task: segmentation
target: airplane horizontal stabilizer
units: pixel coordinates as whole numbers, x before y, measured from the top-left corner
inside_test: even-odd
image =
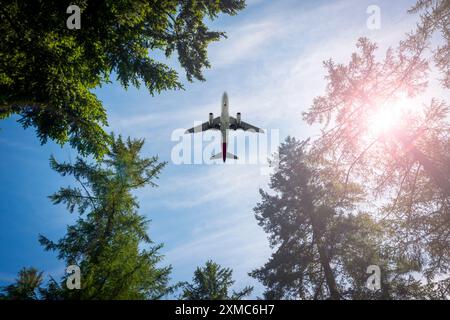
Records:
[[[215,155],[214,155],[210,158],[211,160],[222,159],[223,157],[223,153],[219,153]],[[238,158],[237,156],[227,152],[226,154],[226,158],[230,159],[234,159],[237,160]]]

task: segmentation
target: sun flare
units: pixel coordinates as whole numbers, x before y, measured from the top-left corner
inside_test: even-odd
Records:
[[[402,98],[390,104],[383,105],[383,106],[378,108],[372,115],[368,117],[368,130],[370,134],[377,137],[381,135],[385,135],[390,133],[401,125],[404,118],[407,113],[411,112],[415,108],[412,99]]]

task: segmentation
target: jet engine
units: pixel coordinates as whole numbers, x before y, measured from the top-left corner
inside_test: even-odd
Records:
[[[241,112],[237,113],[236,117],[236,121],[239,126],[241,122],[241,113],[239,113]]]
[[[213,113],[209,113],[209,125],[212,125],[213,123],[214,118]]]

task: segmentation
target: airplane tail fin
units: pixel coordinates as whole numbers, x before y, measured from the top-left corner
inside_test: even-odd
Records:
[[[225,158],[223,156],[223,153],[219,153],[215,155],[213,155],[210,159],[212,160],[221,159]],[[237,156],[232,154],[228,152],[227,151],[225,159],[226,158],[231,159],[237,160],[238,158]]]

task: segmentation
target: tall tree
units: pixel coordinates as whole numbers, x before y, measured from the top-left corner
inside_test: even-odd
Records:
[[[240,291],[234,291],[230,294],[230,288],[235,282],[232,278],[232,270],[228,268],[224,268],[212,261],[207,261],[204,268],[199,267],[194,271],[193,283],[182,283],[181,285],[183,292],[179,298],[189,300],[239,300],[248,295],[253,291],[253,287],[246,287]]]
[[[431,75],[436,75],[430,67],[434,61],[444,74],[442,83],[444,90],[448,87],[448,73],[450,62],[448,55],[448,18],[450,11],[450,2],[441,0],[431,1],[418,1],[412,12],[421,12],[421,18],[417,28],[407,35],[405,40],[401,41],[396,49],[389,48],[382,59],[377,59],[377,45],[364,38],[360,39],[357,44],[358,51],[353,53],[348,63],[337,63],[331,59],[325,62],[327,86],[326,93],[316,98],[304,118],[309,124],[322,123],[323,134],[314,143],[315,154],[319,157],[325,157],[346,173],[342,180],[344,184],[353,181],[361,182],[372,197],[367,202],[377,202],[382,208],[373,215],[387,222],[391,229],[391,234],[398,236],[391,241],[401,248],[406,256],[417,261],[422,267],[430,283],[441,278],[440,274],[446,274],[450,267],[450,143],[449,106],[447,97],[434,98],[423,106],[418,103],[419,97],[426,92]],[[445,43],[434,49],[431,39],[434,34]]]
[[[265,298],[272,299],[388,299],[418,297],[420,292],[420,282],[409,275],[415,270],[413,262],[402,257],[400,252],[393,247],[384,244],[386,237],[385,229],[367,214],[358,210],[356,204],[362,198],[359,185],[353,184],[345,190],[340,180],[345,173],[330,167],[326,161],[318,162],[316,158],[309,154],[307,143],[288,137],[279,149],[279,162],[270,180],[271,192],[260,191],[263,200],[255,207],[256,217],[259,223],[269,235],[270,245],[275,250],[268,262],[262,267],[253,271],[250,275],[261,281],[266,287]],[[366,272],[370,265],[375,265],[381,268],[381,290],[370,291],[365,285],[369,276]],[[347,195],[346,199],[341,196],[344,191]]]
[[[38,293],[41,285],[43,281],[43,273],[32,267],[28,268],[22,268],[19,272],[18,276],[13,284],[7,286],[2,289],[4,293],[3,298],[13,300],[35,300],[39,298]]]
[[[234,15],[245,7],[244,0],[193,1],[177,0],[101,0],[87,0],[77,1],[81,14],[81,29],[67,29],[66,22],[70,15],[66,13],[70,2],[51,0],[22,1],[6,0],[0,6],[2,40],[0,44],[0,120],[16,113],[20,117],[19,122],[25,127],[34,126],[42,143],[52,139],[61,144],[68,142],[84,155],[92,153],[101,157],[107,150],[108,136],[101,127],[107,124],[107,115],[101,102],[91,90],[108,82],[113,73],[124,87],[145,85],[151,94],[164,90],[182,88],[176,71],[168,66],[164,61],[157,61],[162,54],[169,58],[175,51],[188,80],[203,80],[202,69],[210,66],[207,57],[207,45],[225,36],[224,32],[210,31],[205,22],[206,18],[215,19],[220,14]]]
[[[155,180],[165,164],[158,162],[158,157],[142,158],[140,154],[144,141],[111,137],[112,144],[109,151],[103,160],[91,164],[79,157],[75,163],[59,163],[52,157],[51,167],[63,176],[70,175],[79,183],[79,187],[64,187],[50,197],[54,204],[64,203],[70,212],[78,211],[79,217],[77,223],[68,227],[66,235],[56,243],[40,235],[40,241],[46,250],[58,251],[58,258],[64,260],[67,265],[78,265],[81,271],[81,290],[67,290],[65,276],[59,285],[54,281],[50,281],[48,288],[43,293],[44,297],[54,299],[64,298],[87,299],[151,299],[158,298],[167,293],[170,268],[157,266],[162,257],[157,253],[162,245],[154,245],[147,234],[148,220],[137,212],[138,203],[132,192],[147,185],[155,186]]]

